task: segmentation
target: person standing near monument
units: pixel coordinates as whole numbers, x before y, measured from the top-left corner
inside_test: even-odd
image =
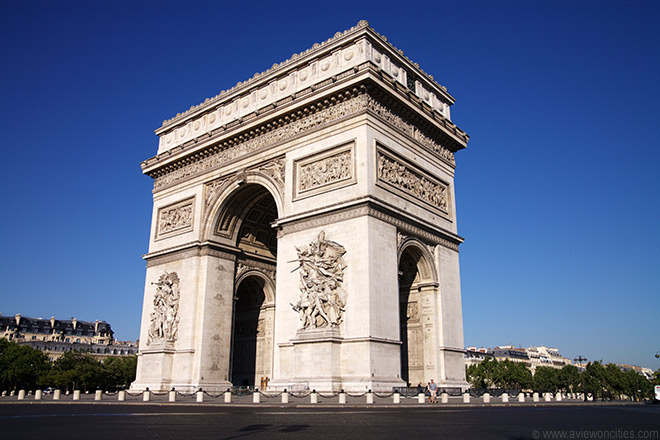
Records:
[[[433,381],[435,380],[431,379],[428,385],[429,397],[429,402],[432,403],[437,403],[437,384]]]

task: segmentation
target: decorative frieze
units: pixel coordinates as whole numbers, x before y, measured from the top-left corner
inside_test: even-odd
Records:
[[[369,97],[369,110],[373,112],[386,121],[420,143],[425,147],[438,155],[442,159],[455,166],[455,158],[452,152],[421,132],[417,127],[405,121],[386,107],[373,98]]]
[[[352,184],[356,182],[354,154],[354,143],[345,145],[312,155],[300,160],[296,161],[294,167],[295,184],[294,191],[294,199],[310,196],[318,193],[327,191]]]
[[[333,241],[326,240],[324,231],[321,231],[316,239],[306,246],[300,248],[296,247],[300,272],[300,299],[292,308],[297,311],[302,322],[302,331],[311,328],[337,327],[342,323],[344,308],[346,304],[347,294],[343,287],[344,270],[346,265],[342,256],[347,252],[343,246]]]
[[[156,238],[164,238],[169,236],[191,231],[193,227],[194,215],[194,207],[195,197],[190,198],[162,208],[158,209],[157,221]]]
[[[150,316],[150,323],[147,340],[147,345],[176,341],[178,335],[180,288],[180,281],[177,272],[166,272],[160,276],[158,283],[151,283],[157,286],[153,301],[153,311]]]
[[[194,176],[238,158],[252,154],[262,149],[317,129],[322,125],[368,110],[422,145],[426,149],[451,166],[455,166],[454,154],[418,129],[381,104],[374,98],[362,93],[331,106],[317,106],[309,111],[301,112],[307,116],[298,117],[291,115],[290,122],[284,123],[269,131],[262,130],[260,134],[255,134],[252,138],[239,143],[233,142],[227,142],[217,146],[206,156],[154,178],[154,189],[157,190],[185,179]]]
[[[434,179],[420,170],[414,168],[410,165],[404,163],[387,154],[382,150],[378,148],[377,155],[377,177],[378,181],[386,184],[433,207],[438,209],[447,215],[449,212],[448,187],[449,186]]]
[[[341,102],[333,106],[323,107],[315,112],[278,127],[272,130],[241,143],[225,146],[214,153],[195,162],[190,163],[154,179],[154,189],[159,189],[165,186],[182,180],[188,177],[202,173],[209,169],[226,163],[236,158],[247,155],[282,141],[287,140],[299,135],[318,128],[324,124],[332,122],[366,109],[367,103],[367,95],[361,94]]]

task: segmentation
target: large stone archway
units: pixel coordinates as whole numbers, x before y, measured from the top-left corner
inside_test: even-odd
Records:
[[[405,383],[435,379],[441,387],[465,387],[458,251],[462,239],[457,233],[454,191],[455,152],[465,148],[469,137],[450,120],[450,108],[455,98],[363,21],[355,27],[165,122],[159,130],[158,154],[142,163],[143,171],[154,179],[152,228],[149,247],[137,377],[132,389],[223,390],[234,385],[329,391],[388,391]]]
[[[436,343],[435,333],[437,329],[434,317],[438,284],[431,269],[429,250],[424,249],[424,245],[416,240],[408,240],[401,249],[399,260],[399,324],[401,343],[401,378],[411,386],[424,385],[431,379],[438,380],[432,376],[435,372],[433,356]]]

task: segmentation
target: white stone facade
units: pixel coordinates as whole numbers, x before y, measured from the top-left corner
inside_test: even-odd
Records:
[[[440,386],[465,388],[458,245],[454,191],[454,152],[466,147],[468,137],[448,119],[453,97],[363,21],[354,27],[171,119],[156,131],[160,138],[158,155],[142,163],[144,173],[154,178],[154,203],[146,281],[137,379],[132,389],[222,389],[234,385],[327,391],[388,391],[395,387],[434,379]]]

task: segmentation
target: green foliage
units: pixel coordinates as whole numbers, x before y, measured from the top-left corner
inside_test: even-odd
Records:
[[[556,368],[542,366],[536,368],[533,379],[533,390],[537,392],[549,392],[554,393],[558,390],[560,382],[560,377],[559,370],[555,369]]]
[[[528,368],[523,363],[516,363],[509,360],[499,361],[490,357],[478,364],[467,367],[466,374],[469,382],[476,388],[508,388],[527,389],[531,387],[532,379],[532,375]]]
[[[22,389],[31,390],[39,388],[52,387],[62,389],[92,391],[99,389],[111,391],[128,387],[135,379],[137,360],[137,356],[105,358],[102,362],[90,354],[74,351],[66,352],[52,364],[48,360],[47,356],[39,350],[23,345],[19,345],[2,338],[0,342],[0,390],[15,390]]]
[[[0,388],[6,390],[29,389],[35,389],[37,385],[41,385],[41,378],[47,375],[50,368],[50,364],[46,355],[40,351],[27,346],[18,345],[3,338],[0,341]]]
[[[634,400],[643,400],[653,397],[653,386],[660,383],[660,370],[654,373],[654,379],[650,381],[645,377],[634,371],[622,372],[619,367],[614,364],[604,365],[600,362],[590,362],[581,374],[575,365],[567,365],[560,369],[549,367],[538,367],[533,376],[525,364],[512,362],[508,360],[498,361],[493,358],[488,358],[479,364],[473,365],[466,368],[466,378],[474,388],[513,388],[525,390],[532,389],[537,392],[589,393],[593,395],[595,399],[621,399],[630,398]]]
[[[558,380],[558,389],[563,392],[568,393],[575,393],[579,392],[580,388],[580,373],[577,367],[573,365],[566,365],[559,371]]]

